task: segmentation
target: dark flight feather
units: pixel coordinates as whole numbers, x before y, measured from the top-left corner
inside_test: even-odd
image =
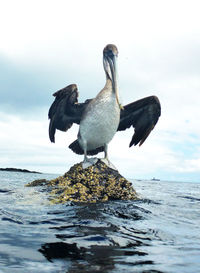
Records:
[[[54,93],[55,99],[49,110],[48,116],[50,120],[49,129],[49,137],[51,141],[51,142],[55,142],[55,135],[56,129],[63,131],[67,131],[74,124],[72,123],[80,124],[80,119],[81,121],[82,114],[86,106],[90,100],[87,100],[83,103],[78,103],[78,92],[76,84],[72,84]]]
[[[76,140],[69,145],[69,147],[74,153],[82,155],[83,153],[84,155],[84,152],[82,148],[79,143],[78,139]],[[99,153],[99,152],[103,152],[104,150],[104,146],[100,146],[102,147],[99,147],[93,150],[87,150],[87,154],[90,155],[95,155]]]
[[[121,110],[120,117],[120,121],[118,129],[118,131],[126,130],[126,129],[131,127],[132,126],[134,127],[135,131],[129,146],[130,147],[133,145],[137,145],[139,142],[139,146],[141,146],[144,142],[156,124],[160,115],[161,115],[161,108],[160,103],[157,97],[155,96],[150,96],[145,98],[144,98],[129,104],[125,106],[123,110]]]

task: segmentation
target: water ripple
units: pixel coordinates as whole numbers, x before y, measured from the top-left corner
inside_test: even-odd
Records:
[[[198,272],[200,251],[199,220],[199,194],[200,186],[192,187],[185,183],[183,185],[170,183],[146,181],[135,182],[136,191],[146,198],[136,201],[120,201],[92,204],[66,204],[50,206],[44,191],[37,192],[37,189],[23,188],[23,183],[19,183],[20,179],[27,182],[33,180],[30,175],[23,178],[23,174],[12,178],[8,184],[9,178],[2,182],[2,188],[0,192],[1,203],[0,214],[0,272],[13,273],[35,272],[44,273],[66,272],[73,273],[83,272],[94,273],[101,272],[116,273],[127,272],[148,273],[187,272],[194,273]]]

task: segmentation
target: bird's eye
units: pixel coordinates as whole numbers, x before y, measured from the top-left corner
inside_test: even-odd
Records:
[[[112,50],[108,50],[108,53],[109,57],[113,57],[113,55],[114,55]]]
[[[111,50],[107,50],[105,53],[106,56],[112,58],[113,58],[114,55],[112,50],[110,49]]]

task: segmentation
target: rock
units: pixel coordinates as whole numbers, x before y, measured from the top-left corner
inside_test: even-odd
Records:
[[[133,189],[132,184],[120,175],[118,171],[110,168],[104,163],[99,159],[96,164],[89,167],[85,169],[82,168],[82,163],[78,163],[71,167],[69,171],[62,176],[52,180],[45,182],[46,186],[51,187],[50,198],[52,203],[64,203],[68,201],[79,202],[93,202],[113,200],[129,200],[138,199],[136,191]],[[45,185],[43,180],[38,182],[34,181],[28,184],[27,186]]]
[[[27,169],[12,168],[0,168],[0,171],[3,171],[16,172],[31,173],[41,174],[41,172],[27,170]]]
[[[42,186],[47,185],[49,181],[45,179],[39,179],[32,181],[32,182],[27,184],[26,186],[29,187]]]

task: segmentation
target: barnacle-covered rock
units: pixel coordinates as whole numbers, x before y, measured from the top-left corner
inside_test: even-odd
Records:
[[[118,171],[110,168],[103,162],[99,159],[96,164],[89,167],[83,170],[81,163],[76,164],[70,168],[70,170],[62,176],[52,180],[46,182],[46,186],[51,189],[50,194],[50,199],[52,203],[63,203],[68,201],[79,202],[92,202],[114,200],[130,200],[137,199],[137,195],[130,182],[120,175]],[[29,186],[37,186],[37,181],[34,181],[26,185]],[[44,185],[44,181],[37,180],[39,185]]]

